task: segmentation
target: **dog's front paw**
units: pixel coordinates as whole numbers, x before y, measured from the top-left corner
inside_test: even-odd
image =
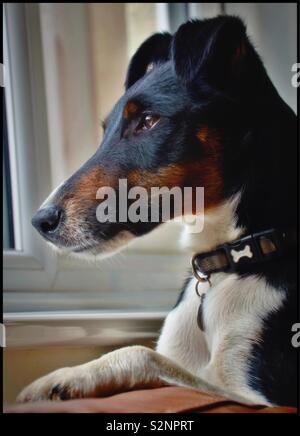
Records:
[[[46,400],[65,400],[75,398],[98,397],[110,395],[132,389],[136,386],[142,386],[155,387],[160,384],[159,377],[150,371],[151,365],[151,356],[155,353],[151,350],[141,346],[132,346],[113,351],[91,362],[73,367],[59,369],[35,381],[23,390],[19,395],[17,399],[18,402],[24,402]]]
[[[17,402],[28,402],[44,400],[63,400],[86,397],[92,395],[93,389],[90,376],[87,371],[85,371],[79,367],[74,367],[72,368],[62,368],[38,379],[22,390],[22,391],[17,398]]]

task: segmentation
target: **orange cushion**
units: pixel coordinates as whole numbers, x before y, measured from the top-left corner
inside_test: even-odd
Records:
[[[9,405],[5,407],[4,412],[7,413],[140,413],[144,412],[155,413],[178,413],[195,411],[201,413],[296,413],[296,409],[289,407],[276,407],[254,406],[243,405],[220,397],[201,392],[191,388],[175,387],[165,387],[153,389],[141,390],[132,391],[118,394],[104,398],[89,398],[55,402],[49,401],[45,401],[30,403]]]

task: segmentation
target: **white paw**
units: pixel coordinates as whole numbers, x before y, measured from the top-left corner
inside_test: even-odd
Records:
[[[149,371],[150,356],[155,352],[142,346],[133,346],[116,350],[103,356],[99,359],[75,367],[59,369],[35,381],[24,389],[17,398],[17,402],[25,402],[45,400],[66,400],[74,398],[81,398],[105,396],[132,389],[135,386],[155,386],[159,383],[158,376]]]
[[[75,398],[81,398],[93,395],[93,389],[92,382],[89,371],[85,371],[78,366],[73,368],[62,368],[38,379],[22,390],[17,398],[17,402],[28,402],[44,400],[65,400]]]

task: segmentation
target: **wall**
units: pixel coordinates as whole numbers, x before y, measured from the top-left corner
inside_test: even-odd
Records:
[[[297,89],[291,86],[291,79],[292,75],[291,70],[292,65],[297,62],[297,3],[225,3],[225,7],[226,13],[238,15],[245,20],[251,40],[262,57],[268,72],[274,84],[285,101],[296,111],[297,109]]]

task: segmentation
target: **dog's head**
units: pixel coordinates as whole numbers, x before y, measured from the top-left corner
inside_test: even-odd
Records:
[[[97,194],[98,189],[105,186],[114,189],[119,196],[119,179],[126,179],[128,189],[135,186],[144,187],[148,193],[151,187],[204,187],[204,205],[206,211],[214,208],[241,188],[243,167],[238,157],[249,132],[249,127],[255,124],[269,103],[269,96],[275,92],[260,60],[247,36],[244,24],[237,17],[222,16],[211,19],[189,22],[181,26],[174,36],[167,33],[154,35],[144,42],[133,57],[129,66],[125,86],[125,92],[105,121],[103,142],[94,155],[71,177],[52,193],[33,218],[33,224],[48,241],[60,248],[66,248],[70,251],[100,253],[114,250],[125,244],[131,239],[149,232],[161,222],[134,222],[118,219],[117,200],[116,204],[117,222],[99,222],[96,212],[101,200]],[[238,163],[233,175],[227,176]]]

